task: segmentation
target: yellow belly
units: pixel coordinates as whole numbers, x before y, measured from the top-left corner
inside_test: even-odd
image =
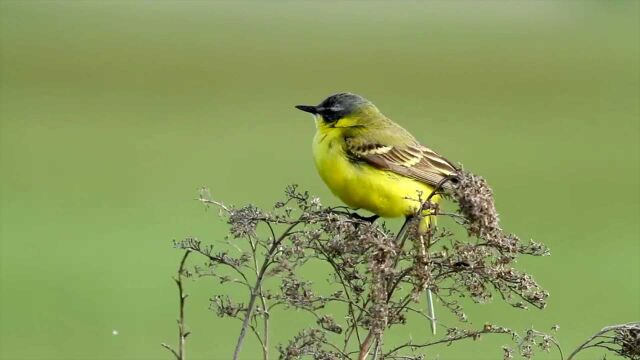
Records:
[[[380,170],[365,163],[354,163],[345,156],[340,138],[332,138],[323,134],[317,134],[314,140],[313,152],[316,166],[321,177],[334,194],[350,207],[365,209],[383,217],[395,217],[406,216],[414,214],[420,206],[419,197],[424,201],[434,188],[415,180],[401,176],[389,171]],[[434,198],[433,202],[439,200]]]

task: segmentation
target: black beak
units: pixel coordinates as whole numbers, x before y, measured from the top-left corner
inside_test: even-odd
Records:
[[[302,105],[296,105],[295,107],[300,110],[306,112],[313,114],[318,114],[317,108],[316,106]]]

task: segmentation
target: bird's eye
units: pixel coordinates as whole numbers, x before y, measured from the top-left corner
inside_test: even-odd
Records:
[[[325,121],[331,123],[336,121],[340,119],[341,117],[342,116],[338,113],[334,112],[328,112],[326,113],[322,113],[322,116]]]
[[[338,120],[343,116],[339,111],[335,111],[331,108],[327,109],[323,109],[320,113],[320,114],[325,121],[325,122],[332,123]]]

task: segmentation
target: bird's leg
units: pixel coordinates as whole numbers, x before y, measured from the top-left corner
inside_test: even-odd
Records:
[[[407,237],[408,233],[407,233],[409,226],[411,223],[414,217],[415,216],[411,215],[405,218],[405,221],[397,234],[395,239],[395,243],[400,245],[400,248],[402,248]]]
[[[394,261],[394,268],[396,267],[400,259],[400,253],[402,248],[403,248],[407,238],[408,238],[408,228],[415,217],[411,215],[406,217],[404,223],[394,239],[394,244],[398,247],[399,251],[398,255]]]

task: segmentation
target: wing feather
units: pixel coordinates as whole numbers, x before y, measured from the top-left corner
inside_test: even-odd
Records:
[[[456,173],[459,169],[446,159],[434,151],[416,142],[403,145],[387,145],[370,142],[364,138],[345,138],[346,150],[350,157],[363,161],[379,169],[391,171],[397,174],[411,178],[432,186],[435,186],[445,178]],[[453,184],[445,183],[444,188],[450,188]]]

